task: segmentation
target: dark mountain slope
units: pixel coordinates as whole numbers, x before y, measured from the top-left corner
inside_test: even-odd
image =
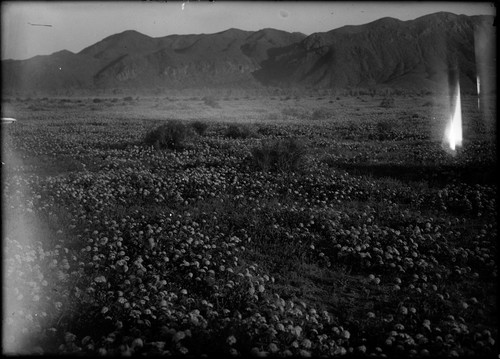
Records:
[[[236,29],[230,29],[219,33],[204,35],[188,35],[182,36],[176,35],[147,40],[144,47],[124,55],[123,46],[117,50],[113,49],[114,60],[108,63],[94,78],[96,85],[103,87],[130,86],[195,86],[243,84],[254,81],[251,73],[259,69],[260,63],[263,59],[267,58],[265,52],[272,47],[279,47],[306,38],[301,34],[289,34],[283,31],[271,30],[263,30],[256,32],[244,31]],[[255,40],[255,34],[266,41]]]
[[[42,89],[52,91],[60,89],[73,89],[88,88],[93,86],[92,76],[100,67],[100,62],[94,59],[84,56],[78,55],[66,50],[45,56],[39,56],[26,60],[19,61],[9,60],[2,62],[2,82],[3,90],[14,89],[20,91],[29,91]]]
[[[459,16],[448,13],[437,13],[406,22],[390,18],[385,18],[360,26],[347,26],[324,33],[313,34],[286,51],[272,56],[262,64],[262,69],[255,74],[260,81],[270,84],[281,85],[296,83],[304,85],[326,87],[361,87],[379,85],[420,88],[435,87],[442,83],[451,67],[459,67],[462,87],[471,89],[475,86],[475,72],[474,34],[479,27],[493,29],[493,16]]]

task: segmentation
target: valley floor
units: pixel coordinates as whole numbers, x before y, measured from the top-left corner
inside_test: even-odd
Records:
[[[491,355],[497,352],[497,251],[496,102],[485,99],[481,112],[474,97],[462,98],[464,143],[454,154],[442,140],[451,113],[449,99],[415,96],[397,97],[388,102],[379,96],[274,97],[233,98],[93,98],[11,100],[2,105],[2,116],[17,118],[16,124],[2,125],[4,264],[4,321],[3,340],[5,353],[41,353],[202,355],[206,354],[301,356],[357,354],[387,357],[440,355]],[[305,150],[295,168],[263,169],[255,150],[289,137]],[[145,135],[169,119],[177,119],[200,132],[192,130],[179,150],[156,149],[143,143]]]

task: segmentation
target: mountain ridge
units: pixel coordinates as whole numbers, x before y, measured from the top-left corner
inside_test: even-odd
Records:
[[[462,89],[475,89],[477,47],[475,43],[478,31],[487,39],[486,48],[494,42],[493,16],[484,15],[470,16],[441,12],[406,21],[386,17],[361,25],[348,25],[325,32],[314,33],[308,36],[298,32],[289,32],[271,28],[249,31],[232,28],[212,34],[169,35],[161,37],[151,37],[132,29],[108,36],[76,53],[66,50],[24,60],[2,60],[3,92],[85,90],[126,88],[141,90],[167,88],[245,86],[262,86],[322,88],[391,87],[417,90],[438,88],[445,80],[451,70],[457,66]],[[490,53],[487,61],[481,61],[489,70],[496,65]]]

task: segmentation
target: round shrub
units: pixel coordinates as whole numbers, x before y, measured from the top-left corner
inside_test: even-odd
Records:
[[[387,108],[394,108],[395,106],[395,99],[393,98],[385,98],[381,101],[380,106],[380,107]]]
[[[253,161],[257,168],[266,171],[279,171],[288,172],[297,170],[302,165],[305,153],[305,147],[302,142],[292,138],[288,138],[267,142],[263,142],[260,146],[253,148],[251,153]]]
[[[314,110],[312,114],[311,115],[311,120],[325,120],[330,118],[331,116],[331,114],[327,109],[321,108]]]
[[[185,124],[180,121],[176,120],[171,120],[146,134],[144,141],[145,145],[153,146],[157,149],[180,149],[184,147],[186,140],[190,137],[191,133],[189,128]]]
[[[204,104],[213,108],[220,108],[220,106],[218,102],[214,97],[210,96],[207,96],[202,99],[204,102]]]
[[[236,124],[232,124],[230,125],[229,125],[225,133],[226,138],[227,137],[234,138],[244,138],[253,137],[254,133],[250,127],[245,125]]]
[[[198,135],[204,135],[209,126],[208,123],[201,121],[196,121],[192,123],[191,122],[191,126]]]

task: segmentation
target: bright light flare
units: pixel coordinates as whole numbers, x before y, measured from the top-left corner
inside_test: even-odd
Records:
[[[458,146],[462,146],[462,123],[461,108],[460,91],[460,87],[457,83],[456,94],[456,99],[455,104],[450,121],[449,125],[447,127],[445,134],[449,147],[454,152]]]
[[[478,104],[478,109],[480,109],[480,79],[478,75],[477,78],[477,88]]]

